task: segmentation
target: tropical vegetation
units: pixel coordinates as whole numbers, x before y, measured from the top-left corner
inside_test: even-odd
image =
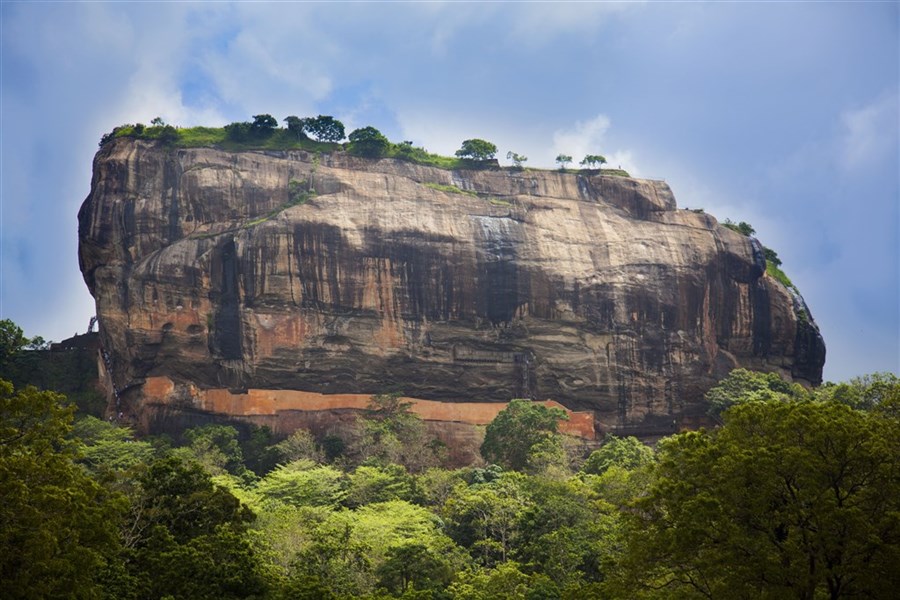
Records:
[[[159,142],[171,148],[215,147],[230,151],[266,150],[275,151],[300,150],[316,153],[328,153],[342,151],[368,158],[392,158],[445,169],[473,169],[499,167],[495,161],[497,146],[492,142],[478,138],[464,140],[453,157],[443,156],[414,145],[412,141],[392,142],[374,126],[366,126],[354,130],[345,136],[345,125],[330,114],[311,117],[286,116],[283,120],[285,128],[279,128],[277,119],[269,114],[253,115],[253,120],[229,123],[223,127],[177,127],[167,124],[159,117],[154,118],[149,127],[141,123],[120,125],[100,139],[101,147],[115,139],[125,137]],[[590,170],[601,166],[607,160],[599,155],[587,155],[580,164]],[[513,169],[521,170],[528,157],[509,151],[506,158],[513,163]],[[629,177],[628,173],[621,169],[603,169],[602,174]],[[567,162],[573,162],[570,155]]]
[[[224,423],[196,426],[177,436],[138,436],[129,427],[88,414],[59,393],[29,385],[27,363],[46,350],[28,348],[28,340],[13,323],[0,321],[4,370],[20,380],[0,383],[0,573],[4,598],[228,599],[349,598],[483,599],[700,598],[889,598],[900,582],[900,378],[890,374],[877,374],[810,390],[781,380],[778,376],[737,369],[706,394],[715,428],[681,432],[649,446],[634,438],[609,435],[593,450],[558,432],[564,412],[525,400],[513,400],[486,429],[481,453],[486,460],[463,468],[449,466],[447,449],[435,440],[399,394],[377,394],[353,426],[326,435],[301,429],[281,441],[267,429]]]

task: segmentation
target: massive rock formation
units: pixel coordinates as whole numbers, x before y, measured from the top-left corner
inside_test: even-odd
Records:
[[[148,141],[118,139],[104,145],[95,157],[92,189],[79,214],[80,258],[83,275],[97,303],[106,378],[122,412],[152,428],[161,415],[213,412],[258,419],[283,430],[301,413],[358,407],[360,396],[393,389],[422,400],[422,414],[435,420],[482,422],[496,412],[483,407],[518,397],[554,400],[586,415],[602,430],[660,435],[703,417],[703,393],[735,366],[772,371],[809,384],[820,382],[825,346],[803,300],[765,274],[765,260],[757,241],[720,226],[711,215],[678,209],[669,187],[663,182],[585,173],[499,169],[449,171],[393,160],[369,160],[338,153],[317,157],[301,151],[232,153],[209,148],[169,149]],[[453,407],[455,417],[441,417],[440,402]]]

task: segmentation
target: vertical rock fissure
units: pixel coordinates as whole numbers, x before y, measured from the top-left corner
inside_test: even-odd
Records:
[[[242,358],[243,354],[240,317],[240,304],[238,284],[239,271],[238,266],[238,258],[234,240],[232,237],[220,249],[220,290],[217,297],[211,297],[213,304],[219,306],[214,318],[213,347],[213,353],[222,359],[231,360],[237,360]]]

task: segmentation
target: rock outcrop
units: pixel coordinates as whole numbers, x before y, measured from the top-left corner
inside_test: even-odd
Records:
[[[765,272],[765,260],[758,242],[721,226],[710,215],[677,209],[670,188],[663,182],[585,173],[499,169],[450,171],[393,160],[369,160],[338,153],[317,157],[301,151],[231,153],[210,148],[169,149],[148,141],[118,139],[104,145],[95,158],[92,188],[79,213],[80,263],[99,315],[104,373],[121,412],[152,428],[162,418],[201,412],[264,419],[277,427],[278,415],[305,411],[304,397],[349,397],[395,390],[424,401],[451,403],[465,416],[467,403],[501,402],[518,397],[553,400],[589,416],[600,430],[658,436],[703,420],[703,393],[736,366],[775,372],[811,385],[820,382],[825,348],[807,308]],[[323,409],[310,399],[309,411],[341,409],[340,402]]]

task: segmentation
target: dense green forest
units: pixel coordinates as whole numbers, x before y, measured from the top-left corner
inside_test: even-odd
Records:
[[[0,381],[0,595],[4,598],[261,599],[413,598],[417,599],[766,598],[890,598],[900,585],[900,378],[882,373],[808,390],[773,375],[735,370],[707,395],[716,428],[675,434],[650,447],[635,439],[607,436],[593,453],[556,430],[561,413],[530,401],[514,401],[486,428],[482,463],[459,469],[446,468],[444,450],[397,395],[373,396],[370,408],[340,434],[318,438],[303,429],[280,441],[265,429],[210,424],[185,431],[181,437],[136,437],[130,429],[86,413],[96,402],[76,403],[56,392],[28,385],[30,355],[41,347],[7,321],[0,332],[0,374],[16,373],[16,385]]]

